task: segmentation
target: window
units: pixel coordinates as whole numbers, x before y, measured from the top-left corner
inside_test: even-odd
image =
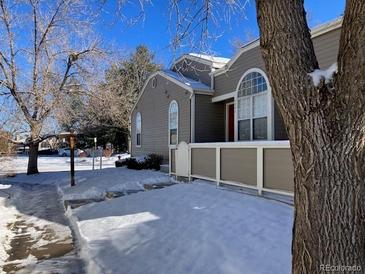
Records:
[[[169,144],[172,145],[176,145],[178,142],[178,105],[176,101],[172,101],[170,104],[169,111]]]
[[[253,71],[244,76],[238,87],[237,96],[237,104],[238,136],[238,140],[264,140],[268,139],[268,85],[262,73],[257,71]]]
[[[141,128],[142,130],[141,125],[141,114],[138,112],[136,116],[136,146],[141,146]]]

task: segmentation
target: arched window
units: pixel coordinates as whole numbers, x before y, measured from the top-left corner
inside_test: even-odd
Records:
[[[169,109],[169,144],[172,145],[176,145],[178,142],[178,105],[176,101],[172,101],[170,104]]]
[[[258,70],[248,70],[243,76],[239,84],[237,91],[237,109],[238,131],[238,140],[268,140],[268,101],[269,87],[263,72],[259,72]]]
[[[142,123],[141,118],[141,114],[138,112],[136,115],[136,146],[141,146],[141,134],[142,128],[141,121]]]

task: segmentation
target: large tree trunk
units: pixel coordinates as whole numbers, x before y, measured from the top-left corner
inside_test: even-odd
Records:
[[[338,71],[330,83],[321,82],[318,87],[314,85],[308,73],[318,68],[318,64],[308,29],[302,0],[257,0],[258,19],[261,35],[260,41],[262,53],[276,102],[280,109],[290,139],[295,175],[295,209],[292,251],[293,255],[292,268],[293,273],[320,273],[327,269],[331,273],[337,270],[333,267],[352,267],[359,272],[352,272],[347,268],[341,273],[365,273],[365,201],[363,197],[365,192],[365,50],[365,1],[348,0],[343,23],[338,58]]]
[[[28,162],[27,175],[35,174],[39,173],[38,170],[38,148],[39,144],[37,143],[31,142],[29,145],[29,153]]]

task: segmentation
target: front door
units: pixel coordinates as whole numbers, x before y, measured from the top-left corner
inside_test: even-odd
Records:
[[[233,142],[234,140],[234,104],[229,104],[228,107],[228,133],[228,140],[229,142]]]

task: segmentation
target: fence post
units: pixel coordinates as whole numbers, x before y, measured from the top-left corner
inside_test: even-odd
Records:
[[[217,147],[216,150],[216,182],[218,187],[220,184],[221,173],[220,170],[221,167],[220,162],[220,147]]]
[[[188,152],[188,179],[190,183],[192,181],[191,172],[191,147],[189,143]]]
[[[262,193],[263,188],[264,184],[264,173],[263,153],[263,147],[257,147],[257,187],[259,195],[263,194]]]
[[[171,149],[169,146],[169,174],[171,177],[171,165],[172,167],[171,162]]]

